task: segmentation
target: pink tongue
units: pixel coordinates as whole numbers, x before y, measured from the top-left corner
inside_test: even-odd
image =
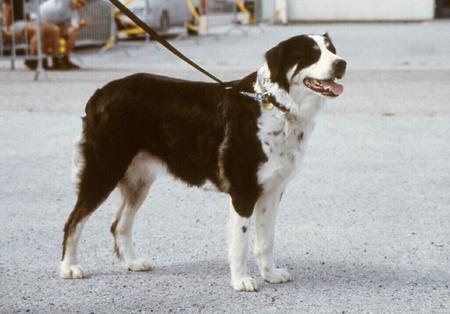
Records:
[[[320,81],[320,82],[322,86],[323,87],[331,91],[334,95],[339,96],[343,91],[344,90],[343,85],[337,84],[336,82],[329,80],[322,80],[324,81]]]

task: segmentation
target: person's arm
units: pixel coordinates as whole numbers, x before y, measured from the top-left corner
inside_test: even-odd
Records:
[[[70,23],[72,27],[79,28],[80,26],[80,19],[81,21],[79,13],[77,11],[73,11],[71,17],[71,23]]]
[[[72,15],[71,22],[71,26],[77,28],[81,28],[89,24],[91,19],[88,17],[81,18],[78,12],[74,12]]]
[[[4,0],[2,3],[2,8],[3,24],[3,28],[6,33],[9,33],[10,29],[11,19],[11,5],[9,1]]]

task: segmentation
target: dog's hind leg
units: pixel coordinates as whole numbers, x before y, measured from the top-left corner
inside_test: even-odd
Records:
[[[156,177],[159,162],[143,154],[138,154],[132,161],[119,185],[122,197],[122,204],[116,212],[114,221],[110,229],[114,239],[114,249],[116,254],[126,269],[130,271],[146,271],[151,270],[151,266],[147,259],[143,258],[136,258],[133,247],[132,238],[132,228],[135,215],[147,196],[150,187]]]
[[[256,234],[254,252],[258,262],[261,274],[265,281],[272,283],[283,283],[291,280],[291,276],[287,270],[282,268],[276,268],[273,259],[274,237],[274,232],[276,216],[282,193],[278,192],[272,192],[272,193],[261,196],[256,205],[255,210],[255,228]]]
[[[74,209],[68,219],[65,226],[64,231],[63,251],[62,260],[60,266],[60,277],[67,279],[80,279],[84,277],[83,271],[77,261],[77,248],[81,233],[90,214],[81,204],[77,203]]]
[[[107,197],[114,188],[116,184],[111,182],[108,174],[100,172],[91,172],[85,171],[80,183],[80,190],[77,202],[74,208],[66,222],[64,229],[63,251],[60,269],[60,277],[68,279],[79,279],[84,277],[83,272],[77,262],[77,248],[80,236],[84,226],[88,218]]]
[[[132,156],[122,156],[119,163],[111,160],[113,159],[105,159],[100,163],[98,155],[94,153],[93,146],[82,141],[79,145],[81,149],[81,158],[78,189],[78,196],[76,204],[73,210],[67,220],[64,229],[64,235],[62,255],[62,260],[60,266],[60,277],[68,279],[78,279],[84,276],[81,268],[77,262],[77,248],[81,233],[88,218],[100,205],[108,196],[123,176],[127,167],[131,160]],[[114,155],[115,151],[110,153]]]

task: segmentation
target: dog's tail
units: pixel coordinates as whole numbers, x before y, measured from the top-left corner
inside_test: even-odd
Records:
[[[80,135],[74,140],[73,156],[72,181],[75,187],[75,191],[78,192],[79,190],[80,180],[81,174],[85,167],[86,163],[86,157],[88,142],[87,138],[88,128],[95,124],[95,110],[97,106],[98,101],[102,94],[100,89],[96,89],[98,90],[93,94],[89,100],[86,105],[85,110],[86,115],[82,119],[82,130]]]

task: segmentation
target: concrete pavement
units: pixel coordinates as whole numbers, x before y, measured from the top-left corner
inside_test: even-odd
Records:
[[[350,114],[324,115],[320,118],[300,175],[290,185],[281,206],[277,230],[276,249],[278,264],[289,269],[294,277],[294,282],[282,285],[269,285],[258,279],[260,293],[235,293],[229,285],[226,250],[227,199],[225,195],[186,186],[169,178],[159,178],[137,218],[134,241],[138,252],[151,258],[156,270],[148,273],[130,273],[121,269],[113,254],[109,226],[120,201],[115,193],[96,213],[87,224],[80,246],[80,262],[90,277],[84,280],[65,281],[58,277],[58,263],[63,224],[75,200],[70,178],[71,141],[79,132],[79,119],[71,114],[12,112],[1,112],[0,117],[2,123],[0,183],[2,204],[0,237],[1,249],[0,265],[2,278],[0,312],[69,313],[191,312],[272,313],[280,311],[322,313],[448,313],[450,292],[449,258],[450,236],[448,225],[450,218],[449,175],[450,171],[448,137],[450,129],[448,116],[430,117],[414,116],[409,118]],[[258,276],[254,259],[250,258],[251,274]]]
[[[224,79],[237,78],[255,69],[260,63],[263,51],[279,40],[301,32],[330,31],[341,54],[349,60],[350,70],[345,80],[346,91],[320,115],[300,174],[290,185],[283,201],[277,227],[276,252],[278,264],[289,269],[294,277],[293,283],[269,286],[258,278],[254,258],[249,259],[251,274],[257,277],[260,289],[259,293],[236,293],[230,288],[226,254],[227,196],[204,188],[190,188],[170,178],[159,177],[138,216],[134,236],[137,253],[151,257],[156,270],[148,273],[130,273],[121,269],[112,252],[112,239],[108,229],[119,200],[116,193],[95,213],[87,225],[80,244],[80,262],[89,276],[86,280],[66,281],[58,278],[58,266],[63,224],[76,199],[70,181],[72,140],[79,132],[84,104],[95,89],[110,80],[138,71],[149,71],[186,78],[205,79],[159,48],[134,43],[118,47],[103,55],[79,53],[86,69],[77,73],[49,73],[51,81],[31,82],[32,74],[23,70],[12,72],[6,70],[7,64],[0,62],[0,199],[0,312],[66,313],[215,312],[242,313],[450,313],[450,147],[449,143],[450,125],[450,41],[442,39],[450,23],[437,22],[424,24],[369,24],[297,25],[286,27],[265,27],[265,34],[254,29],[247,38],[234,33],[230,36],[204,39],[175,41],[177,45]]]

